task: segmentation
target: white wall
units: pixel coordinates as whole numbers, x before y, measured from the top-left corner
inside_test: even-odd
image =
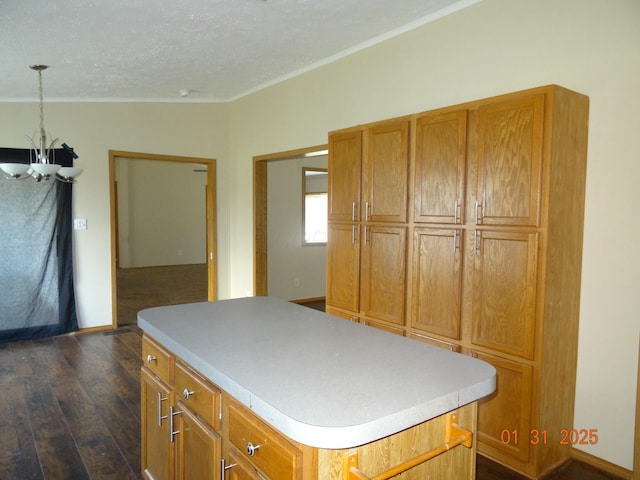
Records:
[[[122,158],[116,158],[116,175],[118,191],[118,215],[119,251],[118,264],[121,268],[125,268],[206,263],[206,218],[205,191],[207,180],[206,167],[185,163]]]
[[[324,297],[326,285],[326,246],[302,246],[302,167],[327,168],[327,156],[319,157],[276,161],[268,163],[268,208],[267,212],[268,224],[267,242],[268,246],[268,295],[293,300]]]
[[[108,164],[109,150],[115,150],[217,159],[219,284],[219,297],[228,297],[229,257],[228,220],[228,178],[226,141],[227,135],[227,106],[210,104],[138,103],[62,103],[48,102],[45,96],[45,126],[55,136],[74,147],[80,158],[75,163],[85,170],[74,188],[73,210],[74,218],[87,218],[87,231],[74,231],[74,260],[77,307],[80,327],[85,328],[112,324],[112,305],[110,251],[110,210]],[[37,103],[2,103],[0,107],[0,146],[26,149],[25,134],[30,135],[37,126],[38,114]]]
[[[85,172],[74,189],[74,216],[88,218],[88,231],[75,232],[76,284],[80,325],[86,327],[111,324],[108,162],[108,149],[214,158],[218,159],[218,237],[220,298],[243,296],[253,292],[252,156],[327,143],[327,131],[554,82],[590,96],[591,102],[584,250],[575,427],[600,430],[598,445],[577,447],[630,470],[632,463],[634,403],[636,383],[640,270],[640,223],[636,221],[640,179],[638,116],[640,112],[640,2],[634,0],[485,0],[468,8],[336,62],[225,105],[100,103],[45,104],[45,121],[53,134],[77,149]],[[2,103],[0,110],[0,146],[25,147],[24,136],[34,133],[38,116],[37,104]]]
[[[252,286],[251,157],[257,155],[326,143],[326,131],[556,82],[590,96],[591,101],[582,291],[575,427],[600,430],[598,444],[576,447],[628,469],[632,468],[633,432],[640,302],[640,250],[636,246],[640,231],[636,213],[640,198],[639,123],[640,97],[640,3],[636,0],[485,0],[466,9],[328,65],[233,102],[230,107],[231,210],[235,213],[231,228],[231,296],[243,295]],[[301,119],[300,112],[313,112]]]

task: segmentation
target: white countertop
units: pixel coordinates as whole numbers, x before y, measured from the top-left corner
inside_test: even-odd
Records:
[[[339,318],[271,297],[251,297],[238,299],[151,308],[138,312],[138,324],[142,330],[291,439],[313,447],[330,449],[355,447],[401,431],[488,395],[495,390],[495,368],[483,361]]]

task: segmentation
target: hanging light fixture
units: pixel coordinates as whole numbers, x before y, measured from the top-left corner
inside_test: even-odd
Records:
[[[30,154],[30,164],[18,163],[4,163],[0,164],[0,168],[12,179],[21,179],[32,177],[37,181],[46,180],[54,176],[58,180],[69,183],[73,183],[78,176],[82,173],[82,169],[75,167],[64,167],[59,164],[55,163],[55,152],[54,147],[58,140],[58,138],[53,139],[47,147],[47,136],[44,127],[42,73],[49,66],[37,64],[29,67],[38,72],[39,86],[40,123],[39,132],[40,135],[38,145],[32,137],[27,137],[32,147]],[[63,143],[62,147],[66,149],[71,155],[74,160],[77,156],[70,147]]]

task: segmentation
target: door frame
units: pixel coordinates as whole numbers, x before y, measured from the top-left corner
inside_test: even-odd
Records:
[[[266,296],[268,292],[268,219],[267,215],[268,209],[268,163],[278,161],[296,159],[313,152],[328,150],[328,144],[323,144],[309,147],[262,155],[253,156],[253,206],[254,240],[254,277],[253,287],[255,296]]]
[[[208,300],[212,301],[217,299],[218,282],[217,277],[217,243],[216,182],[216,159],[154,154],[113,150],[109,150],[110,219],[111,257],[112,326],[117,329],[117,288],[118,222],[116,177],[115,173],[116,160],[119,158],[141,160],[162,161],[180,163],[200,164],[207,168],[207,184],[205,200],[206,204],[206,236],[207,266]]]

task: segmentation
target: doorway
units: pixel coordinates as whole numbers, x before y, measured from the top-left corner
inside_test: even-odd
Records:
[[[135,152],[109,151],[110,210],[111,216],[112,324],[114,328],[134,322],[137,309],[165,304],[217,299],[216,202],[216,163],[214,159],[150,154]],[[182,229],[171,222],[184,222],[184,211],[189,212],[191,227],[202,233],[182,235],[177,241],[173,234]],[[196,294],[188,288],[188,281],[194,281],[201,293]],[[195,178],[200,187],[192,187]],[[193,180],[186,180],[185,175],[192,176]],[[126,288],[130,288],[131,295],[126,294]],[[180,194],[176,189],[187,189]]]
[[[326,156],[327,144],[264,155],[254,157],[253,175],[254,219],[254,296],[268,296],[268,255],[268,185],[268,167],[270,163],[301,158],[307,156],[313,156],[322,151]]]

